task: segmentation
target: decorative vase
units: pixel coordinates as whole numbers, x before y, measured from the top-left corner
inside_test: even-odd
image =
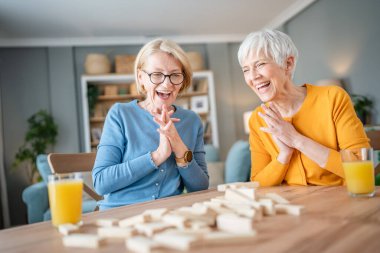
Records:
[[[85,61],[85,73],[88,74],[92,75],[101,74],[106,74],[111,72],[111,65],[110,61],[107,56],[108,55],[102,54],[88,54]]]

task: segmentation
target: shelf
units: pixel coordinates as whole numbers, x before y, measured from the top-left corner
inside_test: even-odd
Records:
[[[125,94],[123,95],[101,95],[97,97],[98,101],[104,101],[121,100],[138,99],[140,99],[144,97],[141,95],[136,94],[136,95],[129,94]]]
[[[91,138],[96,132],[92,131],[97,128],[102,129],[106,116],[105,116],[112,104],[119,102],[128,102],[135,99],[141,100],[145,97],[135,92],[136,86],[127,86],[135,83],[135,76],[132,74],[117,74],[116,73],[103,75],[82,75],[81,82],[82,87],[81,91],[83,114],[84,137],[85,149],[87,153],[94,149],[100,143],[97,141],[90,141],[98,138]],[[184,100],[177,102],[179,106],[183,105],[187,109],[193,107],[195,102],[200,101],[193,109],[199,116],[203,123],[208,122],[209,131],[206,132],[204,136],[205,143],[209,143],[217,147],[219,146],[215,101],[215,91],[213,73],[210,71],[201,71],[193,73],[193,80],[197,81],[195,88],[199,88],[199,90],[188,91],[178,96],[176,100]],[[98,95],[94,110],[95,114],[100,117],[90,117],[89,113],[87,92],[89,85],[94,85],[98,87],[101,94],[116,94],[114,95]],[[207,112],[196,112],[195,107],[200,111],[199,103],[206,103],[207,101]],[[128,90],[134,93],[133,95],[129,93],[125,94]],[[106,86],[113,86],[123,85],[118,87],[110,87]],[[206,102],[204,97],[208,97]],[[125,89],[121,92],[119,89]],[[120,92],[124,94],[118,94]]]
[[[178,95],[177,99],[185,98],[189,97],[200,96],[204,96],[206,95],[207,97],[208,93],[206,92],[189,92],[185,93]]]
[[[90,118],[90,123],[101,123],[105,121],[105,117],[94,117]]]

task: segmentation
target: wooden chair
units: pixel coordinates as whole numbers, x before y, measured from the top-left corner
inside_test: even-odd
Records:
[[[370,144],[373,149],[376,150],[380,150],[380,130],[369,130],[371,131],[366,131],[367,136],[370,140]],[[380,174],[380,164],[378,164],[375,169],[375,175],[376,175]]]
[[[60,174],[60,173],[83,172],[91,172],[95,161],[96,155],[95,151],[92,153],[75,153],[71,154],[57,153],[50,153],[47,158],[51,169],[52,173],[56,173]],[[92,198],[97,201],[98,201],[104,198],[99,195],[94,191],[88,185],[84,183],[83,186],[83,190]],[[94,211],[98,210],[97,206]]]

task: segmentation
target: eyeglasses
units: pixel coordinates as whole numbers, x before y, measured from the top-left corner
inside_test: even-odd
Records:
[[[173,73],[169,75],[166,75],[160,72],[156,72],[148,73],[144,70],[141,71],[145,72],[149,77],[151,82],[154,84],[158,85],[164,82],[167,76],[169,78],[170,82],[174,85],[181,85],[184,80],[184,74],[182,73]]]

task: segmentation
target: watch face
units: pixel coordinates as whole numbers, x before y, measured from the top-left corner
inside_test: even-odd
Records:
[[[191,162],[193,157],[193,156],[191,151],[186,151],[184,155],[184,157],[186,161],[187,162]]]

